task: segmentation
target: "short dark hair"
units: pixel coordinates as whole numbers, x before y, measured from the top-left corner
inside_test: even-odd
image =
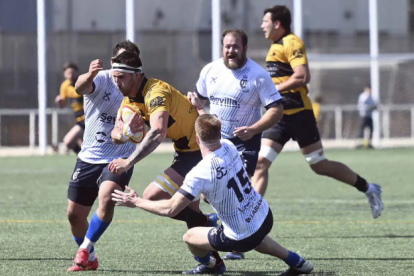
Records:
[[[268,8],[264,10],[264,15],[268,14],[266,13],[271,13],[271,18],[272,22],[279,21],[284,29],[289,32],[291,32],[291,22],[292,22],[290,10],[285,6],[281,5],[275,5],[275,6]]]
[[[210,114],[204,114],[197,117],[195,124],[195,129],[196,133],[201,141],[204,142],[215,142],[221,139],[221,123],[219,119],[214,115]]]
[[[227,29],[223,31],[221,39],[222,45],[223,43],[223,41],[226,35],[230,33],[241,38],[244,49],[247,46],[248,42],[248,38],[246,34],[243,30],[239,29]]]
[[[124,49],[127,51],[134,53],[139,56],[140,55],[140,51],[137,45],[134,43],[128,40],[125,40],[121,41],[114,46],[112,56],[115,57],[119,51],[120,49]]]
[[[120,63],[133,67],[141,67],[142,65],[141,59],[139,57],[136,53],[127,51],[124,51],[117,56],[112,59],[112,62],[116,63]]]
[[[63,71],[65,71],[70,68],[76,71],[78,71],[78,66],[74,63],[70,62],[66,62],[63,67]]]

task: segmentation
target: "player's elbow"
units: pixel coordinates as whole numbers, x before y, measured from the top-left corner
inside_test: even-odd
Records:
[[[166,216],[170,217],[171,218],[172,218],[178,215],[179,211],[177,208],[171,207],[167,210],[167,212]]]

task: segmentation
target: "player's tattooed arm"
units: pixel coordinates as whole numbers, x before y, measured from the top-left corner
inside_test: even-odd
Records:
[[[139,146],[135,151],[128,159],[131,165],[135,164],[144,158],[156,149],[162,141],[166,138],[168,130],[168,125],[169,113],[165,111],[159,111],[150,116],[150,129]]]
[[[162,140],[158,140],[161,136],[160,130],[156,129],[150,129],[144,139],[133,153],[127,160],[131,163],[129,164],[134,164],[138,162],[147,156],[152,152],[161,144]]]

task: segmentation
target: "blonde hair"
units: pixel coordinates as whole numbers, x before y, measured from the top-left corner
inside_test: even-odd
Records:
[[[214,115],[208,114],[203,114],[198,117],[195,123],[195,129],[196,133],[201,141],[207,143],[214,143],[220,140],[221,138],[221,123],[219,119]]]

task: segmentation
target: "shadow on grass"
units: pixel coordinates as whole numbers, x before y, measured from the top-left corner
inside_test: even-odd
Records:
[[[373,235],[371,236],[338,236],[334,237],[324,236],[318,236],[300,237],[296,237],[298,236],[292,237],[278,237],[280,240],[280,238],[291,239],[311,239],[315,238],[324,239],[370,239],[375,238],[373,239],[379,238],[384,239],[382,238],[395,239],[410,239],[414,238],[414,236],[412,235],[379,235],[375,236]]]
[[[333,260],[344,261],[350,260],[363,261],[414,261],[414,258],[308,258],[308,260],[316,260],[329,261]]]
[[[182,271],[155,270],[125,270],[99,269],[99,272],[104,274],[111,273],[128,273],[147,274],[151,275],[166,274],[173,274],[182,275]],[[284,271],[245,271],[236,270],[234,271],[227,271],[224,275],[242,276],[246,275],[259,276],[275,276],[280,275]],[[321,276],[333,276],[337,275],[336,272],[326,271],[316,271],[308,275]],[[301,274],[287,274],[284,276],[303,275]]]
[[[53,261],[58,260],[62,260],[73,261],[73,258],[0,258],[0,261],[46,261],[50,260]]]

